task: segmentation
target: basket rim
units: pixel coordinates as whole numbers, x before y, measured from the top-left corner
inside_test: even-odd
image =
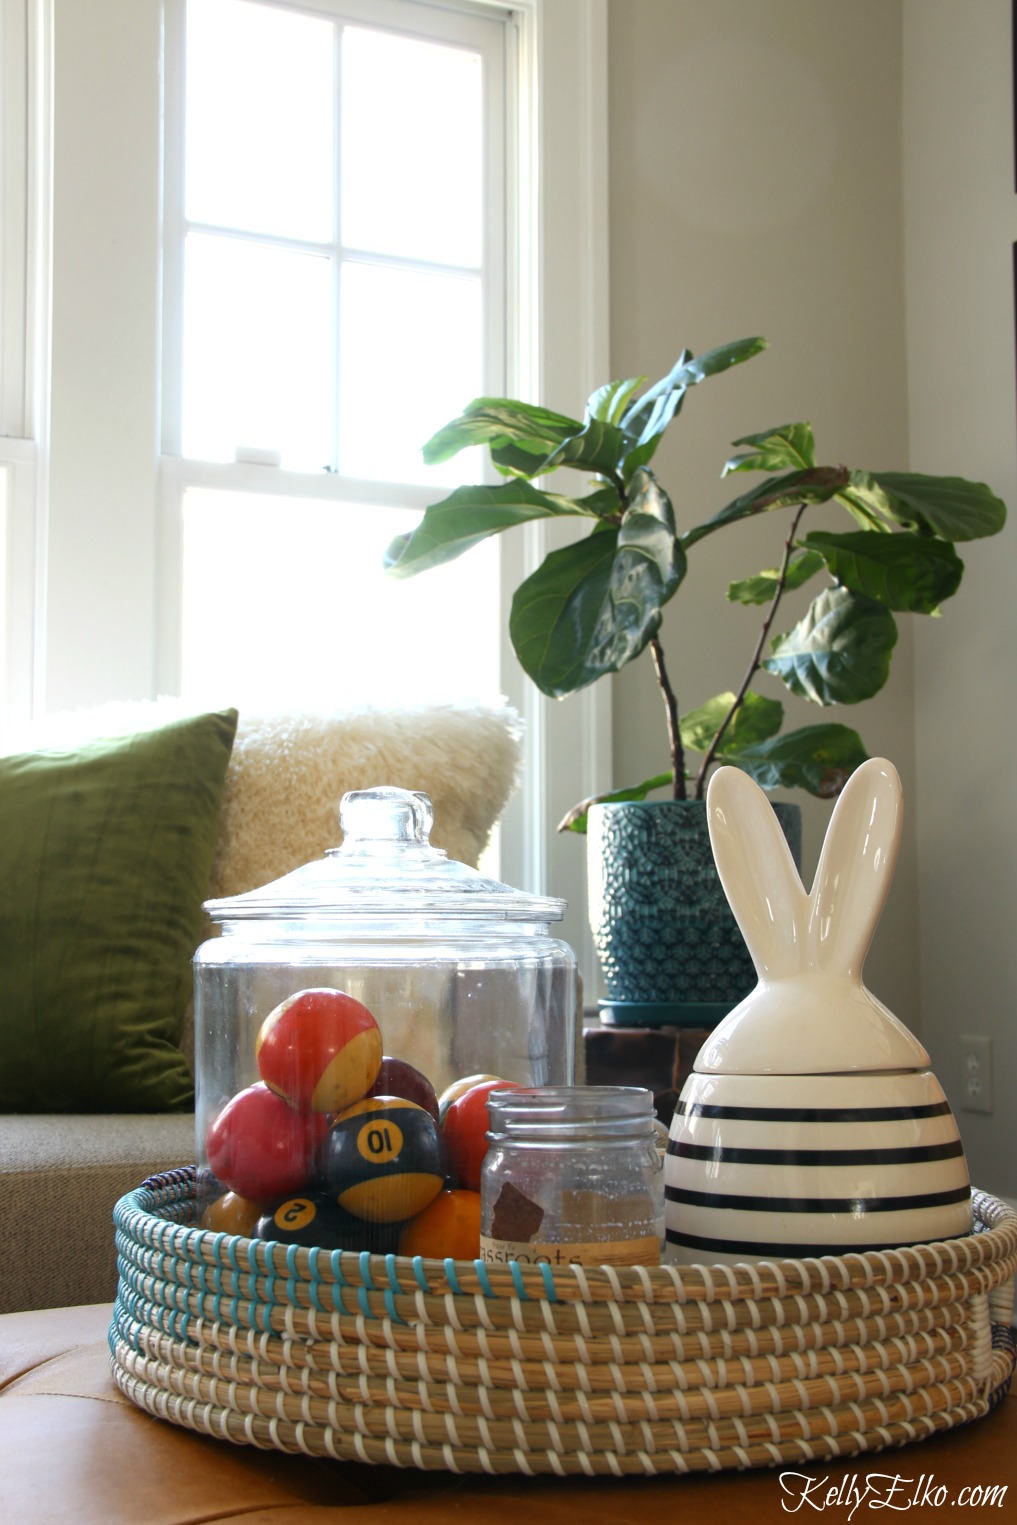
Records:
[[[741,1263],[615,1267],[505,1264],[305,1248],[202,1229],[186,1221],[196,1196],[197,1166],[190,1165],[149,1177],[115,1204],[113,1216],[117,1231],[164,1253],[196,1259],[240,1273],[388,1293],[523,1299],[527,1301],[605,1301],[690,1302],[784,1297],[862,1287],[886,1286],[961,1273],[975,1273],[987,1291],[1013,1276],[1017,1265],[1017,1212],[1004,1201],[978,1189],[971,1192],[976,1232],[959,1238],[891,1248]]]

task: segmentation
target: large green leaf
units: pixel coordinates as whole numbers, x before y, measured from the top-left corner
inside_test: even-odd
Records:
[[[929,527],[937,536],[950,541],[963,541],[993,535],[1002,529],[1006,520],[1006,506],[986,485],[955,477],[943,477],[906,473],[879,472],[872,474],[875,481],[891,498],[896,506],[903,505],[903,514]]]
[[[539,491],[521,480],[495,487],[471,486],[458,488],[447,498],[427,508],[420,523],[413,531],[395,537],[384,554],[383,563],[387,571],[398,577],[408,576],[439,565],[460,555],[489,536],[516,525],[540,518],[567,515],[590,516],[595,512],[581,501]]]
[[[509,623],[510,636],[522,667],[542,691],[553,697],[562,697],[625,665],[642,651],[661,624],[661,605],[683,576],[685,563],[676,542],[672,541],[673,557],[667,577],[662,575],[660,525],[654,514],[636,514],[625,542],[616,528],[601,527],[585,540],[550,553],[539,568],[519,586],[513,598]]]
[[[588,811],[592,805],[603,803],[617,803],[643,800],[652,792],[670,785],[673,780],[673,773],[668,771],[651,778],[636,786],[619,789],[589,797],[573,807],[558,824],[557,831],[570,830],[580,833],[586,833],[588,824]]]
[[[473,400],[460,416],[437,431],[423,447],[424,462],[430,465],[441,463],[465,448],[479,444],[489,445],[493,449],[514,444],[531,456],[544,457],[562,441],[583,429],[582,423],[538,406],[511,399],[483,397]]]
[[[737,713],[722,737],[721,748],[724,754],[752,746],[776,734],[782,724],[784,711],[781,703],[750,691],[745,694]],[[681,717],[679,726],[682,745],[701,754],[708,750],[735,702],[735,694],[729,691],[716,696],[703,705]]]
[[[859,530],[841,535],[817,531],[805,537],[803,544],[822,557],[836,581],[855,592],[876,600],[892,610],[930,614],[937,612],[940,604],[956,592],[963,573],[963,564],[951,544],[946,541],[906,531],[885,535]]]
[[[726,594],[729,601],[752,605],[771,603],[776,594],[780,583],[780,568],[770,568],[748,578],[730,583]],[[790,557],[784,580],[784,591],[793,591],[801,587],[824,566],[823,557],[814,551],[799,551]]]
[[[597,389],[589,398],[586,411],[587,420],[595,419],[617,425],[620,423],[626,407],[635,392],[647,382],[647,376],[613,381]]]
[[[900,525],[910,529],[918,527],[915,518],[901,518],[890,497],[869,473],[855,470],[850,472],[847,484],[835,494],[836,499],[865,530],[890,533],[895,526]]]
[[[627,438],[616,425],[592,418],[581,428],[580,432],[567,438],[549,454],[543,469],[552,470],[560,466],[571,466],[605,474],[617,472],[628,448]]]
[[[683,352],[670,372],[649,388],[628,408],[619,421],[621,428],[635,443],[623,462],[623,473],[628,476],[651,459],[666,429],[680,410],[688,388],[751,358],[767,347],[767,341],[757,337],[737,341],[718,347],[697,357],[687,350]]]
[[[851,773],[868,757],[859,735],[849,727],[832,723],[807,727],[777,736],[724,758],[744,770],[764,789],[801,787],[822,799],[838,795]]]
[[[788,473],[780,477],[767,479],[719,510],[710,520],[686,532],[682,537],[683,545],[687,548],[720,528],[743,519],[788,506],[824,502],[838,494],[847,483],[848,473],[844,467],[816,467]]]
[[[673,508],[667,495],[650,472],[640,471],[633,480],[630,502],[619,529],[617,554],[611,587],[615,598],[627,597],[628,579],[645,575],[639,561],[649,561],[656,572],[659,582],[658,602],[663,605],[672,595],[686,573],[686,559],[676,536]]]
[[[730,458],[723,469],[722,476],[733,472],[755,470],[772,471],[795,470],[816,466],[813,430],[808,422],[778,426],[760,433],[744,437],[733,442],[735,446],[748,445],[754,448]]]
[[[763,667],[780,678],[791,691],[818,704],[855,703],[869,698],[883,687],[888,676],[892,650],[897,638],[897,628],[892,615],[882,604],[835,586],[817,595],[804,617],[789,633],[773,639],[771,656],[763,660]]]

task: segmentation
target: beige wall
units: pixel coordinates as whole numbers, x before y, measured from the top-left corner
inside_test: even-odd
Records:
[[[683,521],[696,520],[731,497],[717,476],[733,436],[780,422],[809,417],[825,460],[959,474],[990,482],[1012,507],[1017,497],[1013,246],[1017,238],[1009,0],[610,0],[611,374],[663,373],[683,344],[697,350],[756,331],[772,341],[769,353],[692,395],[657,464]],[[866,973],[870,986],[922,1036],[956,1109],[961,1103],[960,1034],[992,1038],[995,1103],[991,1116],[958,1110],[973,1178],[986,1189],[1017,1197],[1017,999],[1017,791],[1013,782],[1017,740],[1011,664],[1017,645],[1017,530],[965,549],[966,583],[940,620],[913,620],[896,654],[887,691],[856,711],[826,712],[857,726],[870,750],[895,760],[907,791],[907,832],[902,860]],[[777,515],[697,547],[689,581],[668,611],[663,634],[683,709],[738,683],[759,616],[725,604],[725,582],[777,560],[782,533]],[[615,782],[634,782],[666,765],[659,703],[647,658],[614,680]],[[813,866],[829,808],[807,801],[806,868]],[[819,712],[798,704],[791,723],[809,723]]]
[[[610,0],[611,374],[663,374],[685,344],[696,352],[744,335],[762,333],[772,346],[764,355],[692,394],[656,461],[681,523],[697,522],[755,479],[718,480],[734,437],[800,418],[812,421],[822,459],[869,467],[905,467],[908,447],[901,202],[901,10],[893,0]],[[728,580],[778,563],[788,516],[776,514],[696,546],[688,579],[667,612],[662,636],[683,710],[740,683],[762,615],[725,602]],[[910,1025],[921,1027],[913,796],[916,788],[910,632],[904,632],[885,693],[859,710],[822,711],[786,696],[782,686],[764,676],[758,690],[787,701],[790,726],[836,717],[858,728],[870,752],[890,756],[901,771],[911,808],[905,850],[867,971],[871,987]],[[649,659],[646,655],[614,681],[614,767],[617,784],[637,781],[667,767],[663,723]],[[804,799],[807,871],[813,867],[830,807]],[[801,593],[778,628],[788,629],[808,601]]]
[[[916,645],[915,693],[918,754],[919,867],[923,985],[923,1035],[954,1104],[960,1096],[959,1033],[992,1038],[995,1100],[992,1116],[959,1113],[973,1175],[980,1186],[1017,1197],[1017,926],[1017,791],[1014,780],[1017,739],[1013,666],[1017,648],[1017,527],[1012,523],[1002,536],[964,549],[967,584],[937,629],[922,630]],[[988,480],[1013,509],[1017,496],[1013,245],[1017,239],[1009,0],[904,0],[904,147],[907,322],[912,457],[916,466]]]

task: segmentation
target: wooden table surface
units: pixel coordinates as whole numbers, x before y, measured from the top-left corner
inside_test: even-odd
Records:
[[[488,1478],[375,1467],[259,1451],[204,1437],[148,1416],[123,1399],[109,1376],[106,1336],[110,1305],[0,1315],[0,1521],[8,1525],[255,1525],[492,1525],[677,1525],[689,1522],[730,1525],[822,1517],[828,1523],[971,1519],[1017,1520],[1017,1396],[1010,1396],[981,1421],[921,1443],[836,1462],[753,1472],[623,1479]]]

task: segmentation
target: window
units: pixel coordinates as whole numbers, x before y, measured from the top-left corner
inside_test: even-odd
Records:
[[[8,707],[20,718],[37,709],[58,710],[173,691],[181,669],[180,595],[190,514],[202,511],[202,534],[230,535],[231,495],[281,503],[283,515],[311,509],[338,520],[346,504],[392,514],[417,514],[433,496],[433,487],[235,461],[184,458],[165,408],[176,384],[159,339],[162,292],[183,284],[164,265],[163,94],[170,114],[182,106],[183,81],[162,68],[183,8],[176,0],[0,0],[1,5],[53,22],[35,61],[52,51],[51,86],[33,117],[40,162],[52,177],[51,265],[42,239],[32,246],[29,297],[43,278],[50,288],[35,312],[52,314],[38,352],[50,355],[48,406],[36,410],[31,438],[0,446],[1,458],[27,450],[45,481],[44,510],[15,516],[21,528],[7,541]],[[420,9],[500,24],[505,42],[506,183],[503,200],[515,223],[504,306],[515,341],[499,360],[506,387],[570,413],[607,374],[606,0],[527,0],[466,4],[451,1]],[[583,850],[578,838],[556,838],[553,824],[578,797],[611,786],[609,691],[604,683],[560,705],[545,701],[520,675],[505,641],[505,621],[493,619],[501,645],[500,686],[527,721],[524,785],[504,818],[502,875],[516,885],[563,895],[571,906],[562,934],[579,949],[591,984],[595,965],[585,927]],[[552,544],[559,527],[538,523],[499,546],[503,587],[512,589]],[[234,636],[228,627],[190,649],[212,675]],[[456,606],[430,573],[389,593],[427,597],[434,608]],[[323,701],[343,703],[350,659],[345,650],[331,668]],[[296,11],[335,26],[338,8],[310,0]],[[410,31],[379,24],[383,0],[357,12],[370,29]],[[213,606],[223,590],[214,579],[201,596]],[[355,653],[377,632],[378,617]],[[52,142],[42,129],[52,114]]]
[[[323,693],[347,701],[403,702],[500,695],[499,547],[491,544],[416,584],[394,584],[381,565],[387,542],[416,521],[422,504],[484,467],[477,458],[426,468],[420,444],[473,396],[506,390],[506,21],[503,14],[392,0],[321,0],[315,13],[278,0],[183,0],[172,8],[168,42],[167,159],[164,356],[165,505],[179,552],[179,585],[165,594],[179,612],[178,638],[165,654],[165,684],[197,697],[211,686],[258,706],[321,703]]]

